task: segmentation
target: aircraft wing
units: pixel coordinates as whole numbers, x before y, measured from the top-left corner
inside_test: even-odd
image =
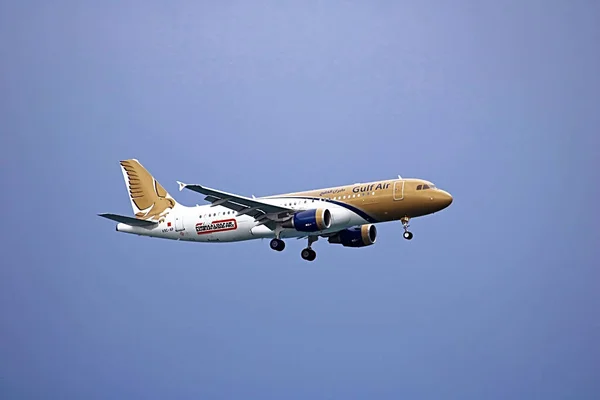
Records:
[[[261,224],[266,224],[269,228],[274,229],[273,221],[281,221],[287,218],[295,212],[293,209],[285,207],[269,204],[256,199],[230,193],[210,188],[195,184],[186,184],[178,181],[179,186],[179,190],[188,189],[206,195],[205,200],[213,204],[211,206],[222,206],[236,211],[238,216],[243,215],[248,215],[253,217]]]

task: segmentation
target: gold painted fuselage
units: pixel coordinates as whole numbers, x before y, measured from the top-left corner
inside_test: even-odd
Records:
[[[308,198],[319,199],[348,207],[361,213],[371,222],[383,222],[397,220],[404,218],[414,218],[434,213],[447,207],[452,203],[453,199],[449,193],[436,187],[429,181],[418,179],[396,179],[319,189],[285,194],[271,197]]]

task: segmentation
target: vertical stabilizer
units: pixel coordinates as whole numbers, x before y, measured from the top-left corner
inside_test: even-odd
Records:
[[[135,159],[120,161],[121,168],[134,213],[137,218],[152,221],[159,221],[165,217],[177,203],[154,177]]]

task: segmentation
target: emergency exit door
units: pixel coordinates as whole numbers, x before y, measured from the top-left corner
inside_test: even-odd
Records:
[[[175,218],[175,230],[177,231],[181,231],[185,230],[185,229],[182,216],[180,216]]]

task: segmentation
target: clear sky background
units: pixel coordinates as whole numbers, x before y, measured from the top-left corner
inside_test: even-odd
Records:
[[[599,188],[600,108],[600,5],[592,1],[329,1],[176,2],[156,1],[0,2],[0,133],[3,224],[0,278],[0,397],[4,399],[54,398],[71,399],[259,398],[264,399],[533,399],[600,399]],[[215,245],[172,242],[117,233],[112,222],[96,216],[99,212],[132,213],[118,161],[137,157],[176,199],[186,205],[205,204],[198,194],[177,191],[177,180],[258,196],[403,176],[426,178],[454,195],[454,203],[443,212],[411,221],[414,240],[404,241],[400,222],[381,224],[376,245],[356,250],[317,241],[318,260],[310,264],[299,257],[305,241],[291,240],[283,253],[270,251],[267,240]]]

